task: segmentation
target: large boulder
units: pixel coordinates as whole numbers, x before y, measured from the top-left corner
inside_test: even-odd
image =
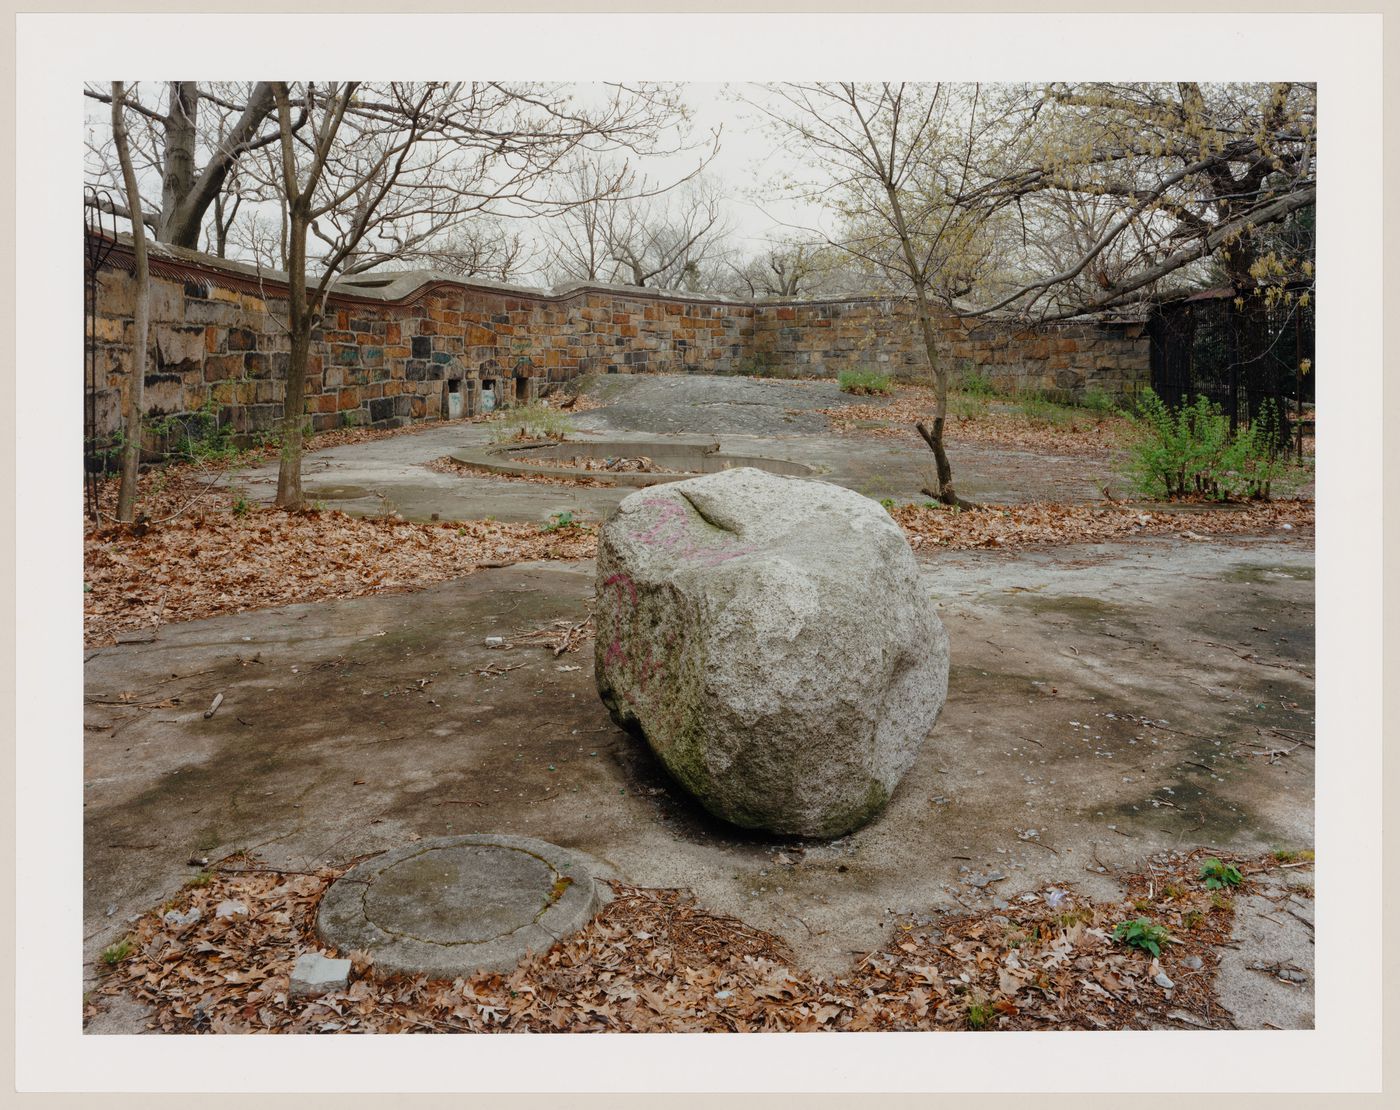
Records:
[[[902,532],[878,503],[841,487],[741,468],[638,491],[625,498],[602,529],[597,560],[596,673],[599,692],[617,724],[643,736],[674,777],[711,812],[740,826],[811,837],[836,837],[860,826],[881,810],[934,724],[946,695],[949,644]]]

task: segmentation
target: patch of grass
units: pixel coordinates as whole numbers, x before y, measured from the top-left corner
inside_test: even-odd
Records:
[[[1000,392],[988,377],[978,372],[969,372],[962,375],[957,385],[958,391],[971,397],[986,399],[999,396]]]
[[[989,397],[963,392],[950,392],[948,399],[948,413],[950,417],[958,419],[972,419],[986,414],[989,407]]]
[[[1166,883],[1162,889],[1162,894],[1165,899],[1172,900],[1179,900],[1185,896],[1186,892],[1180,885],[1173,883]]]
[[[873,371],[843,371],[838,374],[838,384],[841,391],[855,395],[886,395],[891,393],[893,388],[889,375]]]
[[[550,533],[580,527],[579,523],[575,520],[572,511],[565,511],[551,515],[549,522],[541,526],[541,533]]]
[[[994,1020],[995,1012],[993,1006],[985,1000],[977,1000],[968,1003],[966,1019],[969,1030],[983,1030],[989,1028]]]
[[[1154,924],[1146,918],[1139,918],[1121,923],[1114,928],[1113,937],[1121,943],[1144,950],[1155,956],[1160,956],[1162,945],[1170,940],[1169,931],[1163,926]]]
[[[564,440],[574,429],[566,414],[555,408],[536,402],[520,407],[498,411],[492,418],[490,437],[492,442],[503,442],[515,439],[543,439]]]
[[[213,872],[206,869],[199,872],[194,876],[189,879],[183,884],[185,888],[195,888],[207,886],[213,880],[214,876]]]
[[[1244,880],[1238,869],[1215,858],[1210,858],[1203,862],[1200,872],[1200,877],[1205,880],[1206,889],[1217,890],[1224,888],[1238,886]]]
[[[896,504],[892,498],[887,497],[879,499],[879,504],[888,512],[893,513]]]
[[[1233,900],[1218,890],[1212,893],[1211,900],[1212,906],[1215,910],[1228,911],[1233,908]]]
[[[1089,389],[1085,393],[1078,402],[1079,406],[1097,414],[1108,415],[1116,410],[1117,406],[1113,397],[1104,391],[1097,389]]]
[[[1182,927],[1188,930],[1194,930],[1200,927],[1205,921],[1205,916],[1201,911],[1195,910],[1184,913],[1182,919]]]
[[[1068,929],[1077,924],[1092,924],[1094,917],[1092,909],[1085,907],[1079,907],[1067,911],[1059,915],[1056,920],[1062,928]]]
[[[1073,423],[1080,414],[1073,407],[1059,403],[1041,390],[1025,390],[1017,393],[1015,399],[1017,406],[1024,417],[1034,423],[1061,426]]]
[[[232,511],[235,516],[242,517],[247,515],[252,509],[252,505],[244,495],[240,494],[233,503],[232,507]]]
[[[1311,850],[1278,849],[1272,853],[1272,857],[1279,863],[1312,862],[1315,858],[1315,853]]]
[[[134,944],[129,936],[120,941],[103,949],[100,959],[109,967],[113,967],[125,960],[134,952]]]

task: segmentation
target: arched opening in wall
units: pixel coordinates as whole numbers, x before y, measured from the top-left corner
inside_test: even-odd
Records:
[[[521,375],[516,375],[515,382],[514,403],[519,406],[527,405],[529,399],[529,384],[530,380],[527,376]]]
[[[481,384],[480,412],[485,413],[494,411],[498,403],[498,395],[497,390],[498,380],[493,378],[483,378]]]

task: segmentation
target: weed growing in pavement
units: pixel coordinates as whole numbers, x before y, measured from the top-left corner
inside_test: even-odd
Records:
[[[129,957],[135,951],[131,938],[127,937],[103,950],[101,956],[103,963],[112,968]]]
[[[1123,922],[1116,926],[1113,933],[1114,939],[1129,946],[1139,948],[1150,953],[1155,957],[1161,955],[1161,946],[1170,940],[1169,932],[1165,927],[1153,924],[1147,918],[1139,918]]]
[[[1205,885],[1208,890],[1217,890],[1227,887],[1238,886],[1242,881],[1242,874],[1234,867],[1226,864],[1216,858],[1210,858],[1203,862],[1200,872],[1200,877],[1206,880]]]

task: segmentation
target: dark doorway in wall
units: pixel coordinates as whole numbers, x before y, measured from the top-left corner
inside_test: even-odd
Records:
[[[461,379],[447,381],[447,419],[458,419],[464,415],[464,396]]]
[[[481,379],[481,395],[480,410],[484,413],[494,411],[498,404],[497,379]]]
[[[515,403],[522,406],[528,402],[529,388],[529,378],[525,376],[517,376],[515,379]]]

